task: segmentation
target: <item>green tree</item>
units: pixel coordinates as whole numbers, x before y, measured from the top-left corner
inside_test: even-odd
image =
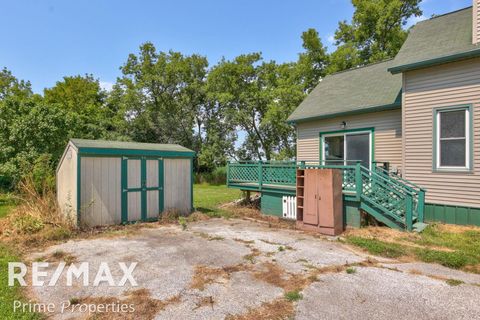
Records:
[[[329,72],[333,72],[343,70],[361,64],[365,64],[375,62],[394,57],[400,49],[407,36],[407,32],[404,28],[409,18],[413,16],[420,16],[422,12],[419,6],[420,0],[351,0],[355,10],[351,23],[344,21],[340,22],[337,30],[335,34],[337,49],[332,55]]]
[[[49,105],[54,105],[66,112],[68,120],[72,125],[69,130],[69,137],[96,139],[106,137],[108,132],[113,130],[111,122],[111,114],[106,105],[107,94],[100,86],[99,81],[91,75],[64,77],[62,81],[57,82],[55,86],[44,90],[44,102]]]
[[[300,103],[304,96],[304,77],[300,77],[295,63],[278,64],[273,61],[265,62],[259,53],[253,53],[239,56],[230,61],[223,60],[211,69],[208,77],[209,89],[215,100],[225,112],[225,117],[236,129],[246,132],[245,139],[237,152],[237,157],[241,159],[261,159],[267,160],[291,158],[294,154],[294,128],[286,123],[286,119],[296,106]]]
[[[157,52],[153,44],[146,43],[141,46],[139,55],[130,54],[125,64],[121,69],[124,76],[117,81],[112,94],[122,103],[120,109],[126,120],[125,133],[135,141],[166,143],[179,143],[187,147],[193,148],[196,144],[193,127],[196,115],[200,113],[198,109],[203,104],[204,94],[201,87],[208,63],[205,58],[195,55],[187,57],[178,52]]]
[[[308,93],[317,85],[319,80],[326,75],[326,71],[329,61],[329,57],[317,31],[311,28],[304,32],[302,34],[303,47],[305,51],[299,54],[299,56],[296,67],[298,72],[299,80],[303,85],[304,91]]]
[[[68,132],[71,125],[68,121],[67,113],[56,105],[46,105],[41,96],[32,93],[29,83],[17,80],[9,71],[3,70],[0,77],[2,95],[0,99],[0,177],[4,186],[11,187],[24,175],[33,169],[37,159],[42,158],[52,159],[49,165],[54,166],[61,154],[68,139]]]

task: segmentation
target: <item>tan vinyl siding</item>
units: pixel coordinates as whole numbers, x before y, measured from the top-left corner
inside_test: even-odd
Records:
[[[184,214],[190,213],[191,209],[191,174],[190,159],[164,159],[164,210],[174,209]]]
[[[472,36],[472,42],[473,44],[477,44],[479,42],[480,38],[480,0],[473,0],[472,21],[473,19],[472,27],[473,25]]]
[[[336,131],[341,130],[340,126],[343,120],[347,123],[346,129],[374,128],[374,147],[375,161],[386,161],[390,162],[392,167],[401,168],[402,154],[401,110],[397,109],[395,110],[385,111],[338,117],[329,119],[317,120],[297,124],[297,157],[298,161],[319,161],[319,133],[322,132]]]
[[[62,213],[73,219],[76,219],[77,199],[77,152],[73,146],[69,145],[66,150],[64,156],[62,157],[60,165],[57,172],[57,199],[59,207]]]
[[[116,224],[121,223],[121,158],[117,157],[81,157],[81,193],[80,222],[90,226]]]
[[[404,155],[404,168],[405,178],[422,186],[427,189],[426,201],[430,203],[480,207],[480,67],[480,59],[473,59],[404,73],[404,136],[405,142]],[[433,108],[472,104],[474,133],[473,138],[473,156],[472,173],[461,173],[433,172],[433,122]]]

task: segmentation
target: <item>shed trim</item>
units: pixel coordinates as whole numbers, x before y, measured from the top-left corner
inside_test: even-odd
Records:
[[[141,156],[164,157],[192,158],[195,156],[195,152],[191,151],[192,152],[168,151],[152,150],[130,149],[122,149],[100,148],[79,148],[78,151],[81,155],[85,155],[92,156],[99,155],[122,156]]]

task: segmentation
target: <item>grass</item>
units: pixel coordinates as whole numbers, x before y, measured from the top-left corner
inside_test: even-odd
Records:
[[[347,238],[347,242],[354,245],[364,249],[372,254],[390,258],[397,258],[406,255],[406,249],[400,245],[393,243],[389,243],[375,239],[371,239],[353,236]]]
[[[374,237],[351,236],[347,236],[346,242],[361,248],[372,254],[390,258],[398,258],[404,256],[429,263],[437,263],[449,268],[456,269],[461,269],[472,272],[480,273],[480,229],[470,228],[463,229],[459,228],[455,229],[447,226],[434,224],[429,226],[420,234],[405,234],[405,236],[393,237],[384,241],[378,239]]]
[[[0,194],[0,218],[2,218],[8,215],[8,214],[16,205],[13,199],[7,194]]]
[[[446,282],[448,285],[453,286],[458,286],[462,284],[464,284],[464,282],[460,280],[454,279],[447,279]]]
[[[291,302],[298,301],[302,299],[303,299],[303,295],[297,290],[293,290],[295,291],[292,291],[285,293],[285,299]]]
[[[357,271],[354,267],[350,267],[345,270],[347,274],[353,274],[357,272]]]
[[[14,312],[13,307],[13,302],[17,300],[21,301],[25,301],[21,291],[21,288],[17,286],[13,287],[8,286],[8,262],[13,262],[22,261],[12,252],[14,251],[3,244],[0,244],[0,302],[0,319],[42,319],[41,315],[33,313]]]
[[[211,217],[229,217],[230,213],[226,210],[219,208],[221,205],[241,198],[241,191],[235,189],[227,188],[226,185],[195,184],[193,188],[194,190],[194,207],[199,211]]]
[[[8,286],[8,262],[21,262],[20,258],[14,254],[15,250],[11,248],[6,244],[0,243],[0,319],[39,319],[43,318],[39,314],[31,313],[14,312],[13,307],[14,301],[26,301],[22,293],[21,288],[17,286],[13,287]],[[15,208],[16,204],[8,194],[0,194],[0,219],[4,218]]]

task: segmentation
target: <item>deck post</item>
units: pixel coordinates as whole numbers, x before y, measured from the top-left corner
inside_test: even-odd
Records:
[[[355,166],[355,177],[356,191],[356,195],[357,201],[360,201],[362,192],[363,192],[362,178],[361,173],[361,163],[359,162],[357,162]]]
[[[409,192],[406,196],[406,227],[408,231],[412,231],[413,227],[413,198],[411,194]]]
[[[263,190],[262,189],[263,179],[263,167],[262,162],[263,161],[259,160],[258,165],[258,177],[259,191]]]
[[[227,187],[231,186],[230,185],[230,177],[229,179],[230,173],[230,162],[227,162],[227,178],[226,176]]]
[[[425,191],[422,189],[421,188],[418,194],[418,201],[417,205],[418,217],[418,222],[424,223],[424,218],[425,200]]]

